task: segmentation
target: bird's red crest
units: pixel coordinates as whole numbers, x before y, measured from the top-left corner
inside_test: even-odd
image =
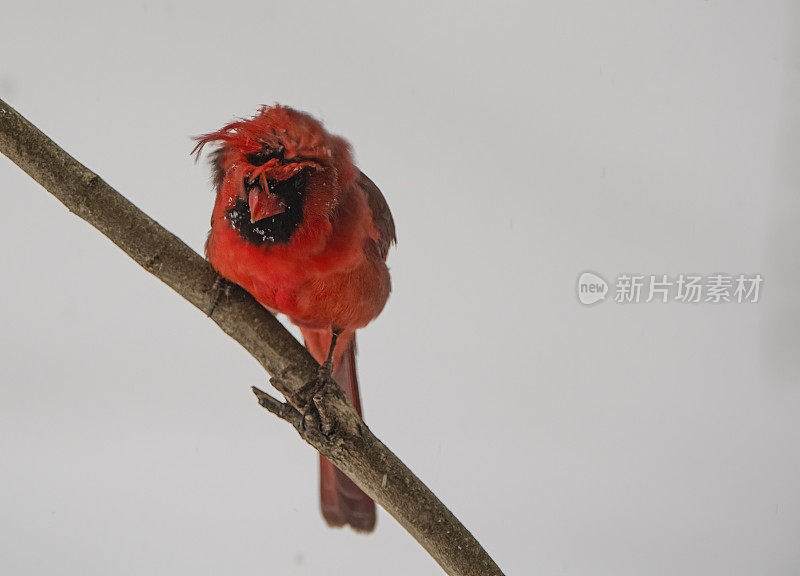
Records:
[[[265,149],[280,150],[287,161],[294,159],[326,165],[337,165],[352,162],[349,147],[343,139],[329,134],[320,122],[309,115],[278,104],[271,106],[262,106],[252,118],[239,119],[224,126],[219,130],[196,137],[197,144],[191,153],[199,155],[206,144],[220,143],[228,153],[238,153],[242,155],[254,154]]]

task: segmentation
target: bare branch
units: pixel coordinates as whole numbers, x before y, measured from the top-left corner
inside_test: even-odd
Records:
[[[261,406],[293,425],[307,442],[332,461],[403,526],[451,576],[503,575],[501,571],[473,536],[432,492],[374,435],[338,390],[329,387],[321,397],[321,405],[332,426],[329,434],[323,434],[318,424],[302,426],[298,408],[305,404],[300,389],[316,375],[317,365],[305,349],[282,325],[277,319],[240,288],[234,288],[229,298],[223,298],[216,305],[211,319],[226,333],[242,345],[271,375],[271,383],[288,399],[286,404],[253,387]],[[215,300],[213,287],[216,275],[206,261],[179,239],[137,208],[98,176],[73,158],[7,104],[0,99],[0,151],[63,203],[69,210],[95,227],[149,272],[160,279],[201,311],[210,310]]]

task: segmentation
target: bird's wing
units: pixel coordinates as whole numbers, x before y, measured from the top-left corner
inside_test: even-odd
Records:
[[[371,211],[373,223],[378,234],[378,238],[376,242],[378,250],[382,258],[386,259],[390,245],[397,242],[395,224],[390,210],[385,198],[375,183],[368,177],[363,172],[359,172],[358,184],[364,193]]]

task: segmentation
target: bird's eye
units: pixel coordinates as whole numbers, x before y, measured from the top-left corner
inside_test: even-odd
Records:
[[[252,166],[256,167],[260,166],[273,159],[283,160],[284,154],[284,149],[280,147],[278,148],[263,148],[258,151],[250,153],[245,156],[247,160]]]

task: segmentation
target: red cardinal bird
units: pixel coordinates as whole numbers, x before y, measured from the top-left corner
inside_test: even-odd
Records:
[[[395,226],[385,198],[375,184],[354,166],[349,145],[342,138],[329,134],[315,118],[290,108],[278,105],[261,108],[253,118],[233,122],[216,131],[197,138],[196,154],[208,143],[219,144],[211,156],[217,192],[205,256],[222,277],[244,288],[269,310],[286,315],[301,331],[310,354],[329,371],[360,414],[361,410],[355,361],[355,330],[364,327],[382,311],[390,292],[390,276],[385,262],[390,245],[396,241]],[[349,525],[360,531],[372,531],[375,524],[375,503],[329,461],[321,456],[321,505],[324,518],[331,526]]]

